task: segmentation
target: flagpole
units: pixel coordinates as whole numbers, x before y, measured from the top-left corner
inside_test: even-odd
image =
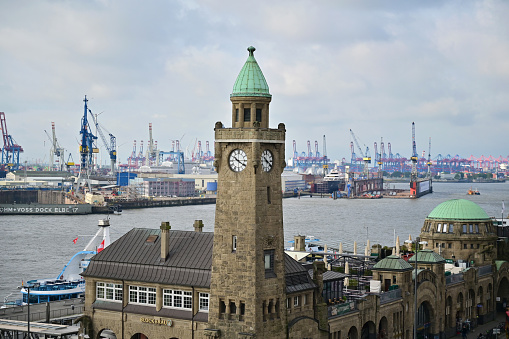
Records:
[[[501,226],[504,227],[503,223],[504,215],[505,205],[503,200],[502,202],[502,221]]]

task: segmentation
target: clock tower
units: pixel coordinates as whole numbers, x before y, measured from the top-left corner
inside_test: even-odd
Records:
[[[281,181],[281,174],[285,166],[285,126],[281,122],[276,130],[269,128],[269,107],[271,96],[266,80],[254,56],[255,47],[248,47],[249,55],[236,80],[230,99],[232,103],[232,128],[225,128],[221,122],[215,124],[215,166],[218,173],[218,193],[216,206],[213,253],[210,292],[209,327],[208,336],[224,338],[273,338],[286,337],[286,298],[284,244]]]

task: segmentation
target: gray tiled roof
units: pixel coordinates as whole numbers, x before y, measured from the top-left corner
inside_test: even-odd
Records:
[[[93,257],[87,269],[82,275],[88,277],[156,283],[172,285],[203,287],[209,288],[211,271],[213,240],[214,233],[208,232],[182,231],[170,230],[169,255],[165,262],[160,262],[161,248],[160,229],[154,229],[134,228],[102,251]],[[303,265],[285,254],[285,273],[287,293],[291,293],[316,288]],[[145,240],[154,234],[157,238],[152,243]]]
[[[169,255],[165,262],[160,262],[161,248],[160,229],[150,229],[134,228],[95,256],[87,269],[82,275],[100,278],[180,285],[187,286],[209,287],[213,241],[213,233],[207,232],[181,231],[170,231]],[[153,242],[146,241],[150,235],[156,235],[157,239]]]
[[[323,274],[323,281],[329,281],[341,279],[345,279],[344,278],[349,276],[349,275],[344,273],[333,271],[325,271]],[[311,268],[308,272],[309,275],[312,279],[313,277],[313,271]]]
[[[290,255],[285,254],[285,267],[286,289],[286,293],[294,293],[302,291],[316,288],[316,286],[307,272],[307,269],[301,264],[289,256]]]

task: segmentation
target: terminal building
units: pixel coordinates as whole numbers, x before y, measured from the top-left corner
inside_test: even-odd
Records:
[[[285,125],[281,123],[275,128],[269,128],[269,105],[272,98],[266,81],[254,57],[254,47],[248,47],[249,56],[237,78],[230,99],[232,103],[231,128],[226,128],[220,121],[215,124],[215,165],[218,175],[214,232],[203,232],[204,224],[198,219],[189,231],[173,231],[169,222],[163,221],[158,228],[148,225],[131,230],[93,258],[83,275],[86,281],[85,308],[80,335],[96,338],[150,339],[155,338],[333,338],[412,338],[414,328],[419,336],[446,338],[456,335],[458,322],[483,322],[494,319],[496,310],[509,298],[509,264],[496,258],[497,239],[492,221],[477,205],[464,201],[448,201],[436,207],[424,222],[420,240],[428,242],[427,247],[419,248],[420,241],[414,241],[418,253],[407,260],[395,255],[379,260],[367,270],[364,277],[380,287],[371,291],[364,288],[354,295],[344,292],[353,285],[349,274],[338,272],[339,262],[316,261],[310,266],[301,264],[284,252],[281,174],[285,166]],[[364,260],[369,258],[354,258],[349,254],[348,259]]]

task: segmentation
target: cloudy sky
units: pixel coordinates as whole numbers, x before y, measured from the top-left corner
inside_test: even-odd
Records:
[[[324,134],[327,141],[327,155],[333,159],[350,158],[351,128],[361,143],[368,146],[373,154],[373,142],[391,144],[393,152],[409,158],[411,154],[411,124],[415,120],[417,151],[428,153],[429,137],[432,141],[431,156],[508,156],[509,108],[509,2],[500,0],[472,1],[337,1],[232,1],[170,1],[92,0],[86,1],[0,1],[0,111],[5,112],[9,134],[25,149],[22,161],[48,161],[50,145],[44,130],[51,132],[51,122],[55,122],[59,143],[78,160],[78,143],[84,96],[89,97],[89,108],[98,115],[100,124],[117,137],[120,163],[125,163],[133,147],[133,140],[147,142],[149,122],[153,124],[153,135],[161,150],[171,150],[171,140],[179,140],[190,153],[198,141],[213,143],[213,130],[216,120],[231,126],[229,93],[248,55],[246,47],[256,46],[255,56],[267,80],[272,96],[270,126],[276,128],[279,122],[285,122],[287,130],[287,157],[291,156],[294,139],[299,153],[307,150],[306,142],[310,139],[313,150],[316,139],[322,152]]]

